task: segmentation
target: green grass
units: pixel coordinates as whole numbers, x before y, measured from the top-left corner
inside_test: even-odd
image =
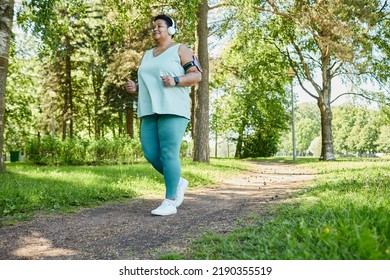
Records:
[[[343,259],[355,260],[360,259],[390,259],[390,161],[370,160],[345,160],[334,162],[322,162],[300,159],[302,167],[314,169],[321,174],[315,184],[304,189],[301,193],[290,200],[268,209],[263,217],[254,217],[252,223],[258,225],[238,229],[227,235],[221,235],[209,233],[193,243],[185,255],[174,253],[164,256],[165,259],[270,259],[319,260],[330,259],[334,260]]]
[[[38,212],[52,213],[76,211],[83,207],[92,207],[108,203],[117,203],[132,199],[139,196],[163,195],[165,191],[162,176],[155,171],[148,163],[143,163],[131,165],[103,166],[37,166],[24,163],[8,163],[6,174],[0,174],[0,226],[9,225],[19,221],[28,219]],[[222,177],[235,174],[248,169],[248,165],[244,162],[235,160],[212,160],[210,165],[193,162],[189,160],[184,160],[182,169],[183,175],[191,181],[191,187],[195,187],[213,183],[217,181]]]

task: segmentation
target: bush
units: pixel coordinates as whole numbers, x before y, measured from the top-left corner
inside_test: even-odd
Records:
[[[259,157],[267,157],[275,155],[277,151],[277,147],[279,139],[279,135],[275,134],[269,134],[258,132],[256,134],[245,137],[243,152],[243,158],[254,157],[252,158]]]
[[[27,160],[39,165],[74,165],[97,164],[122,164],[133,163],[137,161],[142,157],[142,153],[140,141],[138,139],[122,138],[92,140],[76,139],[67,139],[63,141],[57,138],[53,138],[49,136],[46,136],[42,138],[34,138],[29,140],[26,148]]]
[[[61,148],[61,152],[59,156],[59,161],[61,164],[70,165],[78,165],[85,164],[86,156],[86,146],[84,146],[81,140],[74,140],[67,138],[66,140],[62,142]]]
[[[46,136],[41,139],[40,137],[36,138],[33,138],[29,140],[26,146],[26,153],[28,156],[28,160],[29,160],[37,164],[41,164],[45,165],[46,164],[58,162],[57,158],[60,153],[61,155],[61,141],[57,138],[53,138],[49,136]]]

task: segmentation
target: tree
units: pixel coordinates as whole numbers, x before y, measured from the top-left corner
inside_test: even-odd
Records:
[[[0,0],[0,173],[4,173],[6,170],[4,159],[3,149],[4,145],[4,134],[5,118],[6,84],[6,80],[8,69],[8,64],[10,44],[10,40],[12,32],[12,26],[14,10],[14,0]]]
[[[352,150],[356,152],[360,155],[365,153],[372,154],[377,152],[377,145],[374,143],[377,141],[379,134],[379,128],[378,123],[375,122],[376,116],[378,113],[363,107],[356,107],[354,116],[353,114],[354,123],[350,133],[349,137],[346,142]],[[351,112],[348,113],[349,117],[351,118]]]
[[[70,138],[74,138],[74,91],[72,73],[74,66],[72,61],[78,42],[77,35],[82,34],[83,23],[83,19],[86,9],[84,1],[80,0],[76,1],[58,0],[33,0],[28,3],[24,2],[24,8],[18,18],[26,30],[30,28],[36,36],[38,36],[43,44],[40,55],[50,57],[50,66],[48,72],[54,71],[58,83],[45,91],[55,90],[58,94],[62,94],[63,102],[62,107],[63,111],[62,116],[62,139]]]
[[[200,162],[209,162],[210,155],[209,138],[209,64],[208,41],[208,37],[209,33],[208,28],[208,10],[209,12],[208,0],[201,0],[199,4],[197,14],[198,18],[197,29],[198,44],[197,51],[199,55],[199,60],[203,70],[201,81],[194,97],[194,105],[193,131],[194,143],[193,160]]]
[[[29,137],[36,129],[36,121],[39,117],[37,105],[39,98],[39,91],[40,87],[38,81],[38,76],[35,69],[42,69],[42,64],[34,57],[27,56],[21,48],[25,48],[33,52],[37,42],[30,36],[18,36],[18,40],[13,41],[11,46],[8,72],[7,79],[7,96],[5,122],[5,146],[7,151],[22,151]],[[50,119],[50,106],[40,109],[43,111],[47,110]]]
[[[319,129],[319,123],[315,120],[306,118],[299,121],[296,126],[297,127],[296,132],[297,130],[297,150],[300,155],[305,154],[306,151],[310,145],[310,144],[318,135],[320,130]]]
[[[196,15],[197,19],[197,52],[199,56],[199,60],[202,67],[203,68],[202,79],[197,89],[193,91],[194,95],[192,99],[193,103],[192,118],[192,129],[194,141],[193,156],[193,161],[205,162],[209,162],[210,155],[209,138],[210,129],[209,126],[209,107],[210,103],[209,96],[209,49],[208,41],[210,26],[209,28],[208,20],[209,12],[224,6],[234,5],[232,4],[236,1],[228,1],[224,2],[220,1],[211,1],[213,5],[209,5],[208,0],[194,0],[194,3],[198,2]]]
[[[388,124],[382,112],[377,110],[371,109],[365,106],[360,106],[350,103],[348,103],[334,108],[334,129],[335,151],[336,153],[345,154],[355,153],[359,155],[366,154],[374,154],[378,152],[387,152],[389,143],[387,131]]]
[[[231,40],[222,56],[220,65],[214,69],[213,78],[214,82],[213,86],[225,93],[218,98],[225,100],[219,104],[224,106],[220,111],[224,112],[217,116],[218,122],[227,124],[228,134],[234,136],[236,143],[236,158],[270,156],[276,153],[279,140],[282,132],[286,130],[289,119],[288,113],[284,104],[288,103],[286,87],[288,80],[286,75],[277,75],[288,66],[282,56],[275,47],[266,43],[258,43],[263,34],[257,29],[250,29],[246,28],[244,33],[238,31],[235,38]]]
[[[390,125],[385,125],[380,127],[380,133],[377,140],[375,144],[378,146],[378,151],[389,154],[390,152]]]
[[[381,123],[380,129],[380,133],[376,142],[378,146],[378,151],[381,152],[389,154],[390,152],[390,106],[382,106],[380,113],[378,116],[378,122]]]
[[[174,37],[193,48],[196,19],[195,12],[198,6],[198,0],[194,0],[185,2],[176,0],[167,1],[163,4],[157,1],[130,1],[100,0],[91,2],[80,0],[76,1],[60,0],[33,0],[26,1],[18,16],[19,22],[31,30],[40,41],[40,48],[39,53],[41,60],[45,61],[42,97],[42,108],[46,108],[47,93],[53,90],[57,92],[56,103],[56,117],[61,119],[58,123],[62,123],[63,138],[74,135],[99,138],[106,136],[107,132],[112,135],[122,135],[126,129],[127,135],[134,136],[134,130],[133,123],[135,111],[135,99],[124,91],[124,84],[129,77],[135,78],[140,60],[145,50],[152,47],[153,43],[149,34],[151,20],[156,13],[168,13],[176,19],[180,32]]]
[[[334,109],[333,131],[334,135],[334,145],[336,153],[345,154],[349,154],[355,150],[348,144],[351,138],[351,133],[355,123],[356,108],[352,104],[348,104],[344,104],[343,106],[339,106]]]
[[[134,37],[145,37],[138,30],[146,31],[145,22],[138,17],[138,24],[128,19],[133,7],[131,3],[120,4],[115,1],[100,1],[92,3],[85,1],[43,0],[35,0],[24,5],[19,15],[19,20],[26,28],[30,27],[42,43],[39,55],[46,61],[44,69],[46,73],[44,80],[44,95],[53,90],[57,92],[56,105],[61,108],[62,138],[84,135],[97,138],[103,137],[105,133],[105,127],[110,127],[114,136],[118,128],[119,135],[123,133],[123,115],[126,115],[126,131],[130,136],[134,135],[133,122],[133,98],[124,91],[125,76],[111,65],[124,61],[119,56],[118,49],[124,48],[125,41],[130,39],[134,42],[140,41]],[[124,54],[125,59],[133,59],[134,56]],[[134,28],[128,31],[128,25]]]
[[[269,34],[265,38],[272,41],[289,60],[291,65],[297,74],[298,81],[304,91],[316,100],[321,116],[321,127],[322,147],[320,160],[335,160],[332,133],[332,80],[337,76],[346,78],[355,77],[355,81],[365,81],[360,77],[382,79],[384,83],[388,78],[389,70],[385,66],[388,62],[382,58],[388,56],[388,21],[389,8],[386,1],[374,1],[370,0],[352,1],[347,0],[331,1],[304,1],[300,0],[290,1],[278,1],[268,0],[261,2],[263,6],[258,6],[258,1],[248,1],[249,7],[252,7],[256,14],[254,19],[245,14],[245,18],[251,22],[258,22],[259,28],[266,28]],[[309,82],[311,88],[303,84],[305,80]]]
[[[228,100],[228,96],[223,93],[224,92],[218,93],[218,89],[213,92],[212,93],[210,98],[213,98],[210,103],[212,104],[210,112],[210,130],[213,134],[215,142],[214,153],[215,158],[219,157],[218,156],[218,143],[221,138],[225,140],[229,141],[228,137],[231,124],[227,119],[223,117],[230,106],[230,100]],[[221,99],[220,94],[224,96]]]
[[[315,107],[315,105],[309,104],[302,104],[297,107],[295,116],[296,126],[296,133],[297,131],[296,140],[296,145],[298,153],[305,154],[311,143],[315,138],[319,136],[320,132],[320,118],[318,112]]]

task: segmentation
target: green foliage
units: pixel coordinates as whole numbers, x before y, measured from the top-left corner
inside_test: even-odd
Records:
[[[214,234],[209,234],[194,242],[188,255],[180,257],[187,259],[216,259],[220,260],[235,259],[285,259],[300,260],[349,259],[353,260],[366,259],[381,259],[390,260],[390,219],[388,214],[390,210],[390,161],[355,161],[351,162],[343,161],[331,165],[316,162],[304,166],[317,169],[322,174],[316,184],[308,188],[302,193],[289,202],[283,203],[273,209],[269,209],[265,218],[258,218],[252,217],[254,226],[236,230],[226,236]]]
[[[254,157],[267,157],[272,156],[277,153],[277,148],[279,140],[279,135],[273,131],[264,131],[261,133],[257,131],[255,135],[251,135],[244,139],[244,145],[243,158]]]
[[[21,150],[32,135],[45,135],[50,133],[51,108],[49,91],[58,93],[54,100],[55,134],[69,130],[69,119],[74,121],[74,135],[91,138],[124,137],[128,113],[135,112],[134,98],[125,92],[123,85],[129,77],[134,79],[143,52],[153,45],[148,28],[153,13],[168,13],[175,18],[180,31],[174,36],[178,42],[182,42],[194,49],[197,17],[198,0],[183,1],[173,0],[165,1],[164,5],[154,0],[119,1],[113,0],[90,1],[48,0],[33,0],[17,5],[17,22],[27,33],[35,36],[34,41],[27,42],[17,35],[7,82],[6,148]],[[331,62],[333,75],[348,73],[347,80],[356,79],[364,82],[374,77],[381,81],[381,95],[386,102],[388,94],[384,89],[388,88],[389,36],[388,5],[382,7],[383,1],[340,1],[336,2],[310,1],[287,1],[276,3],[280,12],[288,14],[296,21],[274,14],[253,9],[260,1],[226,1],[227,6],[212,11],[218,13],[218,21],[210,22],[212,31],[218,33],[219,38],[227,36],[229,43],[221,63],[214,71],[210,71],[213,85],[219,96],[215,100],[211,121],[212,131],[220,138],[241,142],[238,155],[260,155],[259,151],[249,152],[256,148],[256,138],[261,144],[268,141],[267,133],[272,130],[275,134],[272,143],[277,141],[280,134],[288,127],[289,109],[286,70],[286,49],[300,68],[296,49],[288,42],[293,38],[305,56],[309,72],[313,76],[321,63],[317,56],[326,45],[332,54]],[[341,139],[334,137],[338,152],[365,151],[388,151],[386,129],[379,130],[376,125],[370,124],[353,133],[353,137],[340,130]],[[300,152],[306,151],[317,125],[311,117],[297,124],[297,147]],[[65,76],[65,56],[70,55],[71,66],[70,81]],[[82,152],[79,156],[62,158],[60,162],[81,162]],[[345,139],[357,137],[361,140],[350,144]],[[274,9],[265,0],[260,3],[269,10]],[[303,81],[305,75],[301,68],[298,74]],[[70,88],[73,96],[71,109],[69,99]],[[70,45],[64,44],[67,37]]]
[[[283,54],[295,71],[299,84],[316,102],[321,109],[322,141],[321,160],[334,160],[332,137],[331,109],[332,79],[338,76],[344,81],[353,81],[353,85],[361,85],[370,81],[379,86],[379,90],[365,90],[358,88],[355,93],[376,100],[389,100],[388,86],[389,80],[388,53],[389,23],[388,19],[389,7],[385,1],[373,1],[369,0],[353,1],[268,1],[260,2],[247,0],[248,4],[252,3],[253,10],[243,13],[236,13],[241,26],[245,26],[244,30],[247,36],[253,36],[253,32],[246,32],[253,26],[261,30],[264,35],[261,39],[269,41]],[[364,137],[372,138],[375,132],[371,130]],[[273,63],[273,57],[269,57],[268,63]],[[306,86],[305,81],[311,86]],[[381,97],[387,95],[387,99]]]
[[[87,163],[85,162],[86,156],[86,149],[87,143],[83,141],[74,140],[74,139],[67,138],[64,142],[58,142],[61,143],[60,150],[60,152],[58,156],[59,160],[59,164],[72,165],[81,165]],[[55,153],[54,156],[56,155]]]
[[[385,126],[381,126],[379,136],[376,142],[376,143],[378,146],[378,150],[381,151],[382,151],[387,154],[390,154],[390,126],[388,125],[383,125]]]
[[[296,108],[295,113],[296,142],[296,146],[298,154],[305,154],[313,140],[317,137],[320,136],[321,126],[319,111],[317,107],[313,105],[309,104],[301,104]]]
[[[49,136],[45,136],[42,140],[34,138],[30,139],[27,144],[26,151],[28,160],[29,160],[37,164],[48,164],[51,162],[55,163],[55,158],[61,155],[61,148],[62,144],[60,140],[56,138],[53,138]]]
[[[315,146],[316,140],[320,135],[321,131],[321,125],[320,116],[319,112],[318,107],[313,104],[309,103],[300,104],[295,107],[294,119],[295,123],[296,141],[296,149],[297,155],[312,155],[319,156],[320,154],[317,155],[317,150]],[[292,133],[290,128],[290,131],[284,134],[282,137],[279,148],[279,152],[285,155],[292,153]]]
[[[34,72],[39,65],[37,59],[32,57],[25,57],[23,51],[19,48],[23,45],[33,51],[36,43],[31,37],[25,36],[20,36],[20,42],[12,44],[13,54],[10,58],[7,80],[5,126],[5,131],[4,135],[5,141],[5,149],[8,151],[19,151],[23,150],[25,143],[29,136],[34,130],[36,126],[35,120],[37,115],[37,108],[34,108],[39,96],[38,92],[39,88],[37,76]]]
[[[385,111],[370,108],[367,106],[361,106],[351,103],[347,103],[338,106],[333,109],[333,139],[335,152],[341,156],[350,155],[366,156],[370,154],[372,156],[377,153],[389,153],[390,140],[388,129],[388,123]],[[295,121],[297,148],[298,154],[304,155],[307,150],[315,151],[314,147],[317,139],[321,133],[320,128],[319,114],[315,104],[301,104],[297,107]],[[291,133],[283,135],[283,140],[278,151],[284,154],[292,151],[291,140]]]
[[[124,164],[133,163],[139,161],[142,156],[141,146],[139,140],[135,140],[130,138],[123,138],[105,139],[93,140],[71,139],[69,138],[64,141],[48,136],[46,136],[41,139],[32,138],[29,141],[26,149],[27,159],[33,163],[43,165],[74,165],[97,164]]]
[[[368,153],[372,154],[378,152],[386,152],[386,149],[379,149],[378,142],[379,137],[385,137],[380,135],[380,127],[383,125],[380,119],[381,117],[378,111],[368,109],[364,107],[356,106],[352,104],[346,104],[335,108],[334,112],[333,127],[334,127],[333,131],[335,147],[335,151],[341,154],[355,153],[359,154]],[[386,148],[386,144],[380,147]],[[384,129],[383,133],[386,133]]]
[[[276,47],[263,40],[263,33],[257,26],[251,27],[246,26],[246,29],[242,29],[230,43],[222,57],[221,63],[217,66],[212,78],[216,81],[212,84],[217,94],[214,104],[211,123],[211,128],[217,133],[226,135],[237,143],[236,152],[236,157],[255,157],[261,155],[269,155],[274,154],[282,132],[287,129],[288,113],[284,105],[288,103],[285,87],[288,83],[287,76],[280,74],[285,72],[286,64]]]
[[[122,137],[126,134],[136,134],[138,124],[135,120],[136,104],[134,96],[125,92],[124,85],[128,78],[136,79],[136,73],[143,53],[154,45],[149,28],[154,13],[167,13],[175,18],[180,31],[175,38],[179,42],[184,43],[194,49],[196,24],[196,16],[199,0],[184,1],[170,0],[161,5],[155,1],[125,1],[105,0],[91,1],[79,0],[75,1],[63,0],[31,0],[16,4],[18,26],[26,33],[16,37],[15,62],[10,70],[8,115],[6,136],[8,143],[17,145],[19,150],[24,146],[27,139],[33,135],[45,135],[51,133],[51,102],[54,101],[55,132],[57,137],[72,138],[76,136],[89,138]],[[35,38],[34,45],[26,44],[19,38],[27,34]],[[80,160],[68,158],[63,160],[72,162]],[[57,93],[54,98],[49,97],[51,92]],[[33,59],[39,56],[41,64]]]

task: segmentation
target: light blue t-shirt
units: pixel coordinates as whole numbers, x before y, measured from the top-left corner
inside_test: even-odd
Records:
[[[153,53],[153,49],[147,51],[142,60],[138,72],[138,83],[139,87],[138,102],[138,117],[142,118],[142,117],[154,114],[171,114],[186,117],[184,118],[190,119],[190,106],[189,87],[183,86],[166,87],[163,84],[161,76],[165,76],[168,75],[174,77],[186,74],[181,64],[178,49],[179,51],[180,44],[176,44],[154,58]]]

